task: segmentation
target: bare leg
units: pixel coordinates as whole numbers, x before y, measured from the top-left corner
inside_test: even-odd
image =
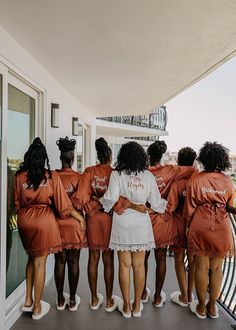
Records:
[[[188,256],[188,290],[188,302],[192,302],[192,294],[194,290],[195,284],[194,278],[195,276],[195,266],[193,256],[189,255]]]
[[[178,282],[181,294],[179,297],[179,300],[184,303],[187,304],[188,302],[187,291],[186,274],[184,260],[185,253],[183,252],[175,252],[174,255],[175,265],[175,269]]]
[[[139,312],[140,310],[140,306],[141,298],[145,282],[145,268],[144,264],[145,258],[145,251],[142,251],[138,252],[132,252],[131,255],[132,259],[132,263],[134,278],[134,290],[135,294],[134,298],[133,309],[134,312]]]
[[[35,257],[34,260],[34,298],[35,296],[34,303],[33,314],[35,315],[40,314],[41,310],[41,306],[40,302],[42,295],[45,282],[46,268],[46,264],[47,256],[42,256],[40,257]]]
[[[156,284],[154,300],[154,304],[160,304],[162,299],[161,298],[161,290],[162,290],[166,274],[166,253],[167,249],[165,248],[161,248],[163,249],[155,249],[156,269]]]
[[[199,303],[197,307],[197,312],[201,315],[205,315],[206,311],[205,305],[205,301],[208,284],[208,276],[210,263],[209,261],[209,257],[203,256],[194,256],[195,266],[195,280],[196,290],[197,296]]]
[[[65,301],[65,299],[63,294],[64,282],[65,276],[66,256],[66,251],[64,250],[55,254],[55,261],[54,274],[55,282],[57,290],[57,296],[58,294],[57,302],[58,306],[63,306]]]
[[[104,267],[104,275],[106,290],[106,296],[107,300],[106,307],[108,308],[113,306],[114,302],[112,298],[113,287],[114,277],[114,251],[108,250],[110,251],[104,252],[103,251],[102,256]]]
[[[98,265],[100,257],[100,251],[94,250],[89,250],[88,270],[88,278],[91,294],[91,302],[92,306],[96,306],[98,304],[97,287],[98,269]]]
[[[123,299],[124,303],[124,305],[123,309],[125,313],[129,313],[131,311],[130,296],[130,271],[132,263],[131,252],[127,251],[118,251],[119,265],[119,281]]]
[[[66,251],[66,258],[68,266],[68,274],[70,293],[70,308],[72,308],[76,305],[76,301],[75,297],[77,289],[79,277],[79,263],[80,253],[80,249],[72,249]]]
[[[33,298],[32,293],[33,289],[34,277],[34,258],[29,256],[26,268],[26,291],[25,306],[28,307],[32,306],[33,302]]]
[[[146,251],[144,266],[145,268],[145,282],[143,291],[142,296],[141,300],[142,299],[145,300],[147,296],[147,291],[146,289],[147,285],[147,281],[148,265],[148,260],[150,255],[150,251]]]
[[[216,300],[218,299],[220,292],[222,280],[222,268],[223,258],[210,258],[210,264],[209,283],[209,301],[207,305],[207,311],[212,315],[216,315]]]

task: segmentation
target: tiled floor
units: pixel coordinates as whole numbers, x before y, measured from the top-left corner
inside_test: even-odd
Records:
[[[69,310],[58,312],[55,308],[55,301],[56,295],[55,286],[53,281],[45,290],[43,298],[51,304],[51,309],[48,315],[39,321],[32,321],[30,314],[23,314],[11,329],[17,330],[40,330],[44,329],[51,330],[73,329],[86,330],[94,329],[95,330],[134,330],[148,329],[163,330],[182,330],[186,329],[195,330],[232,330],[231,325],[235,322],[221,310],[220,315],[220,319],[214,320],[208,318],[204,320],[197,319],[196,316],[191,313],[188,308],[182,308],[171,303],[169,297],[170,293],[177,289],[177,285],[174,270],[172,258],[168,258],[168,271],[164,289],[166,291],[168,299],[163,308],[159,309],[155,308],[150,302],[146,304],[141,318],[124,319],[118,311],[111,313],[106,313],[104,307],[101,307],[99,311],[91,311],[89,307],[89,289],[86,275],[87,259],[87,253],[86,251],[81,254],[81,273],[78,291],[82,301],[80,306],[77,312],[70,312]],[[152,255],[150,261],[148,285],[152,290],[154,287],[155,263]],[[102,277],[102,266],[100,268],[99,291],[105,295],[104,284]],[[114,293],[119,294],[119,288],[117,278],[117,272],[116,270]]]

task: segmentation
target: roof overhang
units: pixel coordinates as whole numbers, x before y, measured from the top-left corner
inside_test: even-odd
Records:
[[[144,114],[149,112],[155,107],[164,103],[206,75],[234,55],[236,47],[236,1],[226,0],[181,0],[177,1],[167,0],[127,0],[123,1],[111,0],[70,0],[66,1],[50,0],[34,1],[30,0],[16,1],[0,0],[0,23],[9,34],[36,59],[73,95],[96,116],[139,114]]]

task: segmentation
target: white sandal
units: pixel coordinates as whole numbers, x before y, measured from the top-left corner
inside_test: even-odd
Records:
[[[151,295],[151,292],[149,288],[147,287],[146,286],[147,295],[145,299],[141,299],[142,303],[148,303],[150,295]]]
[[[161,301],[162,302],[158,304],[154,304],[153,303],[154,307],[160,308],[163,307],[163,306],[166,301],[166,293],[163,291],[162,290],[160,295],[162,299]],[[153,302],[154,302],[155,296],[155,292],[153,292],[152,297]]]
[[[140,311],[138,312],[132,312],[132,315],[135,317],[141,317],[141,314],[144,308],[143,304],[144,303],[140,302]]]
[[[177,291],[173,292],[170,296],[171,301],[176,304],[182,307],[188,307],[188,303],[184,303],[180,301],[179,296],[180,298],[181,293],[180,291]]]
[[[50,308],[50,304],[46,302],[41,300],[40,302],[41,306],[41,313],[36,315],[32,314],[32,319],[35,320],[39,320],[49,312]]]
[[[118,296],[114,295],[112,297],[114,304],[113,302],[113,306],[109,307],[105,307],[106,312],[110,312],[109,313],[114,311],[118,308],[118,304],[123,300]]]
[[[56,307],[58,311],[62,311],[65,310],[67,303],[68,305],[69,294],[68,294],[64,292],[63,291],[64,300],[64,304],[62,306],[58,306],[58,301],[56,298]]]
[[[24,303],[21,307],[21,311],[24,312],[32,312],[33,310],[34,304],[33,302],[31,306],[25,306]]]
[[[219,318],[219,312],[218,307],[219,306],[215,305],[216,310],[216,314],[214,315],[209,314],[208,310],[207,312],[207,306],[206,308],[207,314],[210,318],[215,319]]]
[[[206,315],[201,315],[197,312],[196,308],[197,309],[198,302],[197,300],[193,300],[195,301],[191,302],[189,306],[190,306],[190,308],[191,312],[195,314],[199,319],[206,319]]]
[[[81,302],[81,298],[77,295],[75,295],[75,299],[76,303],[75,306],[71,307],[70,306],[70,300],[68,297],[68,306],[70,311],[73,312],[77,311],[79,306]]]
[[[98,298],[98,301],[97,305],[93,306],[92,307],[91,301],[90,299],[90,304],[91,310],[98,310],[101,305],[102,305],[104,300],[103,296],[99,293],[97,294]]]
[[[131,318],[131,310],[129,313],[125,313],[123,309],[124,304],[123,299],[118,305],[118,309],[122,314],[124,318]]]

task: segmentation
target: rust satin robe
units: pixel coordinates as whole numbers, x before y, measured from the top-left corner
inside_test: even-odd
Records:
[[[86,231],[82,231],[79,221],[72,217],[73,216],[69,216],[64,219],[58,219],[59,228],[62,242],[62,249],[79,249],[87,246]],[[81,174],[69,168],[68,169],[56,170],[56,171],[60,177],[63,184],[65,190],[69,198],[78,190],[80,189],[80,184]],[[79,203],[77,203],[77,210],[82,213],[80,210],[82,205],[79,208]]]
[[[70,200],[65,192],[63,185],[57,173],[53,171],[51,179],[46,171],[47,181],[43,180],[39,187],[36,191],[27,187],[27,172],[22,172],[15,175],[14,182],[14,191],[15,207],[18,217],[18,224],[19,232],[24,248],[29,256],[42,256],[57,252],[62,249],[59,227],[56,220],[53,210],[54,205],[61,218],[64,218],[68,216],[73,208]]]
[[[233,255],[235,251],[233,245],[233,238],[229,216],[226,210],[226,204],[228,203],[233,206],[233,201],[235,197],[235,191],[230,177],[222,173],[214,172],[207,172],[203,171],[192,176],[188,183],[186,196],[185,209],[187,220],[190,223],[188,237],[188,250],[190,254],[200,256],[218,257],[220,258]]]
[[[86,214],[87,224],[87,233],[88,247],[93,250],[108,251],[109,247],[109,243],[111,231],[112,219],[111,215],[104,212],[101,204],[97,201],[93,200],[93,196],[100,198],[104,195],[108,187],[110,177],[112,170],[111,166],[98,164],[99,165],[92,166],[85,169],[82,180],[80,191],[77,195],[77,201],[81,200],[83,204],[83,208]],[[76,198],[76,192],[75,195],[72,199],[74,205],[77,205]]]

